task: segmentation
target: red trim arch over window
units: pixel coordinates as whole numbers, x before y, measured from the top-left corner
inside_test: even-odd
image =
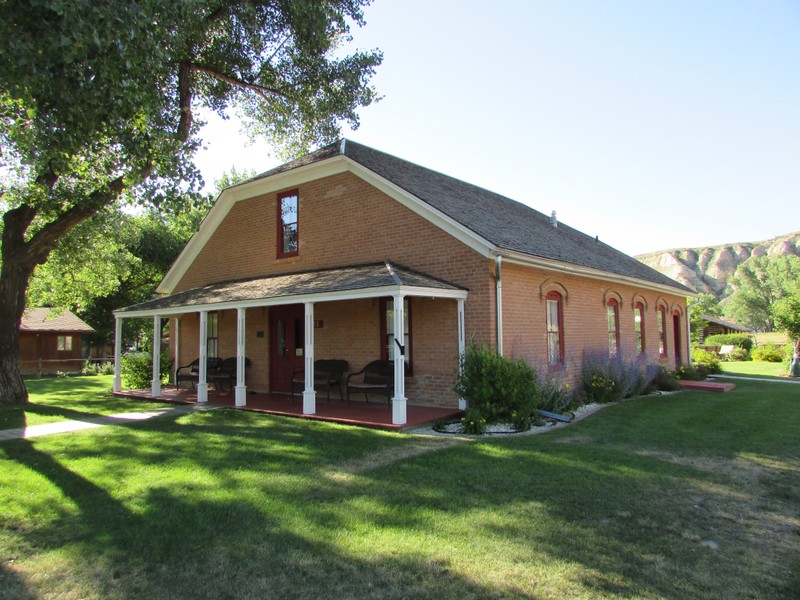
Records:
[[[634,309],[634,325],[636,349],[638,355],[641,355],[645,353],[645,313],[644,304],[641,302],[636,302]]]
[[[546,324],[548,359],[548,364],[552,367],[557,367],[564,364],[563,302],[562,296],[558,292],[552,291],[545,296],[546,312]]]
[[[610,298],[607,303],[608,340],[609,356],[613,357],[617,355],[619,351],[620,341],[619,312],[619,304],[617,300],[613,298]]]

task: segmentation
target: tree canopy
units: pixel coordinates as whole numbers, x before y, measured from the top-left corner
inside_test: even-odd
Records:
[[[771,330],[775,328],[787,332],[795,339],[800,339],[800,313],[796,312],[800,304],[800,257],[788,255],[754,257],[739,266],[733,278],[734,291],[725,305],[725,313],[729,318],[758,330]]]
[[[0,190],[0,208],[3,212],[2,263],[0,270],[0,402],[24,402],[28,396],[19,373],[18,330],[30,277],[67,233],[91,217],[103,218],[105,208],[124,200],[159,206],[178,205],[198,193],[201,179],[192,161],[200,142],[196,111],[202,107],[226,116],[228,109],[238,109],[253,133],[268,136],[283,154],[293,154],[338,136],[342,122],[358,127],[357,110],[378,99],[369,81],[383,58],[378,51],[343,53],[351,25],[364,25],[362,9],[370,0],[170,0],[115,0],[99,3],[89,0],[39,0],[35,2],[0,0],[0,139],[4,175]]]

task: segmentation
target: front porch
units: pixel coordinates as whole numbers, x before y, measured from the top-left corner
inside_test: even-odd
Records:
[[[247,393],[247,406],[235,406],[235,393],[207,390],[208,406],[220,406],[275,415],[309,419],[390,430],[403,430],[425,425],[443,419],[453,418],[461,413],[460,409],[411,405],[407,405],[406,422],[402,424],[393,424],[392,419],[392,407],[381,401],[372,402],[354,401],[349,405],[346,401],[332,398],[330,402],[323,401],[317,402],[315,414],[304,414],[302,397],[295,396],[294,400],[288,394],[276,394],[252,392]],[[198,403],[197,390],[177,389],[170,386],[161,389],[159,395],[153,396],[151,390],[134,390],[114,392],[114,396],[185,404]]]

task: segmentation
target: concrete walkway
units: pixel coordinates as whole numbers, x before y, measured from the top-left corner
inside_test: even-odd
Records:
[[[194,412],[212,410],[220,407],[214,406],[206,406],[193,404],[167,407],[143,412],[132,412],[89,418],[82,420],[69,420],[30,426],[30,427],[0,430],[0,441],[29,438],[96,428],[111,425],[121,425],[136,421],[167,417],[174,417]]]
[[[709,375],[709,379],[723,378],[725,379],[742,380],[766,382],[783,383],[796,384],[800,385],[800,379],[793,378],[779,379],[774,379],[758,377],[721,374],[716,374],[712,375]]]

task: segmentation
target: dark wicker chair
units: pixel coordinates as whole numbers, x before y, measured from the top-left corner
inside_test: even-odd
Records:
[[[175,382],[176,388],[180,389],[180,382],[185,381],[190,382],[193,390],[199,380],[199,371],[200,359],[198,358],[187,365],[181,366],[176,369],[175,376]],[[206,362],[207,368],[207,379],[219,368],[222,362],[218,357],[209,357]]]
[[[209,381],[213,383],[217,391],[224,391],[227,385],[228,391],[232,391],[237,379],[237,357],[233,356],[222,360],[218,368],[213,373],[209,371]],[[244,357],[245,366],[245,370],[251,366],[250,358]]]
[[[339,392],[340,399],[345,399],[342,390],[342,381],[344,373],[348,367],[348,361],[339,359],[319,359],[314,362],[314,389],[325,389],[327,401],[330,402],[330,389],[335,386]],[[296,390],[303,391],[305,386],[304,370],[297,370],[292,373],[291,384],[291,398],[294,398]]]
[[[369,402],[368,393],[379,393],[386,396],[387,403],[391,403],[391,394],[394,387],[394,366],[392,361],[382,360],[372,361],[360,371],[348,375],[346,382],[347,399],[349,404],[351,391],[364,394],[365,400]]]

